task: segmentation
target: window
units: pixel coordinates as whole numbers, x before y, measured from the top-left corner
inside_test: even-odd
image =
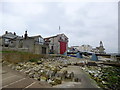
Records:
[[[52,51],[54,48],[52,45],[51,47]]]
[[[5,39],[5,44],[8,45],[9,43],[9,39]]]
[[[9,42],[9,39],[5,39],[5,42]]]
[[[60,41],[62,39],[60,36]]]
[[[43,38],[39,38],[39,44],[44,44],[44,39]]]

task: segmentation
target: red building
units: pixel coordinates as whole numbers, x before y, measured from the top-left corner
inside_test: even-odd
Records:
[[[45,42],[48,42],[49,44],[49,53],[58,54],[65,54],[63,53],[67,52],[68,48],[68,37],[64,34],[57,34],[59,35],[48,37],[49,38],[44,38]]]

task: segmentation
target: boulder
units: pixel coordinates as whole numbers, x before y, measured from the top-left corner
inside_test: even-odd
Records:
[[[73,80],[74,76],[74,72],[72,72],[69,74],[69,78]]]
[[[81,82],[81,79],[79,78],[74,78],[74,82]]]
[[[19,70],[18,71],[22,69],[22,67],[18,66],[16,66],[15,70]]]
[[[30,73],[30,70],[28,70],[23,73],[28,74]]]
[[[54,81],[56,84],[61,84],[62,82],[61,78],[55,78]]]
[[[31,78],[34,78],[34,73],[29,73],[29,77]]]
[[[56,71],[51,71],[51,77],[55,77],[55,74],[58,72]]]
[[[48,79],[47,82],[49,83],[54,82],[50,79]]]
[[[41,76],[40,79],[40,81],[47,81],[47,78],[45,76]]]
[[[62,78],[62,79],[66,79],[68,75],[68,73],[67,70],[63,71]]]
[[[84,61],[81,61],[77,62],[77,66],[78,65],[83,67],[85,64],[85,62]]]
[[[37,80],[39,76],[39,74],[37,73],[34,74],[34,79],[36,79]]]
[[[37,72],[41,69],[38,68],[34,68],[34,71]]]
[[[49,82],[49,84],[53,85],[53,86],[58,84],[54,81],[50,81],[52,82]]]
[[[40,61],[37,61],[37,64],[42,64],[42,63],[41,59]]]

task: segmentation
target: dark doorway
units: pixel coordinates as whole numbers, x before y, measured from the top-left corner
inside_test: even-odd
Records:
[[[42,47],[42,54],[46,54],[46,47]]]
[[[52,46],[51,45],[50,54],[54,54],[54,47]]]

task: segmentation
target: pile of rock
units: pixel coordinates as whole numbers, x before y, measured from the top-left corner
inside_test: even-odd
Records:
[[[64,71],[61,73],[59,73],[60,70],[67,67],[67,66],[72,64],[72,63],[68,58],[66,61],[66,58],[56,57],[58,58],[43,59],[43,58],[39,60],[36,62],[31,61],[19,63],[17,64],[9,64],[9,66],[13,69],[21,72],[26,74],[28,77],[41,81],[45,81],[53,85],[61,84],[63,80],[65,80],[76,81],[76,82],[80,80],[75,79],[74,74],[73,72],[69,73],[67,72],[69,71]]]
[[[120,69],[119,67],[106,66],[108,65],[104,66],[106,65],[100,65],[98,66],[91,66],[85,67],[83,68],[82,66],[83,70],[84,70],[89,73],[92,78],[98,83],[98,85],[104,89],[109,90],[110,89],[111,90],[115,89],[113,90],[117,90],[120,88],[118,88],[120,85],[119,81],[120,77],[119,79],[120,75],[119,73]]]

